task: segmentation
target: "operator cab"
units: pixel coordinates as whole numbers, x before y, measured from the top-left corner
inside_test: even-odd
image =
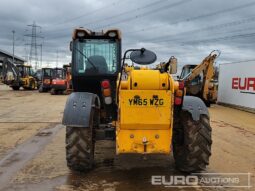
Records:
[[[117,30],[110,30],[103,32],[92,32],[88,30],[82,29],[75,29],[73,36],[73,40],[70,45],[72,52],[72,73],[74,85],[74,91],[89,92],[99,94],[101,90],[100,86],[100,82],[105,79],[112,81],[110,82],[116,81],[118,74],[120,70],[121,52],[121,45],[120,32]],[[116,87],[114,83],[110,84]]]
[[[65,79],[65,69],[63,68],[53,68],[52,71],[52,78],[55,79]]]
[[[92,32],[83,28],[79,28],[74,30],[73,36],[70,45],[70,49],[72,52],[72,61],[71,65],[72,71],[72,76],[73,92],[89,92],[98,95],[100,99],[101,105],[106,111],[107,115],[111,118],[116,118],[117,115],[116,110],[117,107],[115,102],[116,98],[116,82],[119,71],[120,73],[121,57],[121,40],[120,31],[115,29],[111,30],[104,31],[98,32]],[[107,91],[103,91],[104,87],[106,87]]]
[[[17,67],[19,70],[21,78],[25,78],[27,76],[33,76],[34,74],[34,73],[31,66],[27,65],[23,65],[19,64],[21,65],[17,65]]]
[[[190,82],[185,86],[187,86],[186,88],[190,90],[187,92],[191,92],[191,95],[197,95],[201,92],[202,86],[203,75],[201,72],[201,74],[197,76]],[[191,73],[192,71],[197,65],[185,65],[182,70],[180,77],[180,79],[183,79]]]
[[[42,68],[42,74],[43,78],[52,78],[52,68]]]

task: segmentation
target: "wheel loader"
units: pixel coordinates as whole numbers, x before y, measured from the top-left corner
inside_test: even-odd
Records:
[[[174,80],[172,74],[176,73],[176,60],[172,59],[171,68],[169,67],[164,70],[150,69],[146,66],[155,62],[157,57],[155,53],[144,48],[126,50],[123,57],[121,55],[121,34],[119,30],[113,29],[97,32],[81,28],[76,28],[73,33],[70,48],[72,52],[72,74],[73,92],[69,96],[65,106],[62,123],[66,126],[66,155],[67,165],[71,170],[78,171],[87,171],[92,169],[94,165],[95,142],[99,140],[111,140],[115,141],[117,155],[134,154],[146,155],[157,154],[164,154],[170,157],[172,151],[175,161],[175,165],[178,170],[185,172],[198,172],[204,170],[209,163],[209,158],[211,154],[211,130],[208,110],[204,103],[200,98],[184,95],[184,83]],[[133,63],[128,64],[127,58]]]
[[[37,81],[35,77],[33,75],[33,71],[31,66],[30,65],[16,64],[12,62],[12,60],[6,58],[3,62],[3,83],[10,86],[13,90],[19,90],[21,86],[22,88],[26,90],[35,90],[37,87]]]

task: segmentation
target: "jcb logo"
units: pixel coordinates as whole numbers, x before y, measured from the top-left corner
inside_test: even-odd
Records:
[[[128,99],[128,102],[131,107],[131,105],[134,106],[163,106],[164,104],[164,99],[154,98],[149,99],[145,98],[146,99],[138,98],[131,98],[133,99]]]

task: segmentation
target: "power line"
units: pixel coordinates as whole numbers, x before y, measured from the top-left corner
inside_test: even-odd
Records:
[[[236,21],[229,22],[221,24],[219,24],[203,28],[199,29],[191,30],[175,34],[171,34],[171,37],[172,36],[177,37],[175,36],[179,36],[191,34],[196,34],[200,32],[211,30],[217,30],[229,27],[237,26],[238,25],[250,23],[255,21],[255,16],[252,17]],[[159,37],[146,39],[147,41],[154,42],[159,42],[156,40],[160,40],[158,41],[168,38],[170,35],[165,35],[166,36],[161,36]],[[173,40],[181,40],[184,38],[170,38]],[[242,30],[244,29],[239,29]]]
[[[234,7],[228,9],[224,9],[213,12],[206,14],[202,14],[194,17],[188,18],[183,19],[179,21],[172,22],[168,24],[169,26],[174,25],[185,22],[189,22],[195,20],[201,19],[212,16],[221,14],[225,14],[225,13],[234,11],[249,7],[254,6],[255,4],[255,2],[250,2],[252,3],[249,3]],[[127,32],[128,34],[140,32],[149,31],[149,30],[154,28],[158,28],[161,26],[148,26],[150,27],[143,28],[139,30]],[[166,27],[166,24],[164,24],[163,27]]]
[[[125,1],[123,0],[119,0],[115,1],[107,5],[94,10],[89,12],[87,12],[84,14],[82,14],[78,16],[70,18],[62,22],[54,24],[56,25],[54,26],[58,25],[67,24],[65,23],[70,23],[72,21],[77,20],[81,18],[86,16],[87,17],[92,15],[102,10],[104,10],[108,8],[108,7],[112,7],[117,5],[118,3],[122,3]]]
[[[42,28],[39,26],[35,24],[37,23],[33,22],[33,24],[29,25],[26,26],[31,27],[31,34],[26,34],[23,36],[30,37],[31,39],[31,43],[29,44],[27,43],[26,45],[30,45],[30,49],[29,60],[30,64],[34,66],[35,70],[39,69],[38,68],[38,61],[37,48],[38,46],[42,46],[42,45],[37,43],[37,39],[39,38],[43,38],[43,37],[37,34],[37,28]]]
[[[170,0],[157,0],[157,1],[144,5],[144,6],[133,9],[128,10],[124,12],[110,16],[99,19],[94,20],[83,24],[83,26],[85,26],[101,22],[107,21],[113,19],[118,18],[125,15],[130,15],[130,14],[132,15],[135,11],[135,13],[147,8],[169,1]],[[54,33],[64,30],[64,29],[60,29],[52,31]],[[191,0],[182,0],[181,3],[186,3],[184,2],[193,1]],[[168,6],[172,5],[177,4],[175,3],[171,4]],[[70,27],[66,28],[65,29],[70,29]],[[176,2],[178,3],[180,2]],[[150,13],[152,13],[151,11]]]
[[[117,24],[131,21],[132,20],[137,19],[143,17],[147,15],[150,15],[163,10],[176,7],[177,6],[187,3],[193,0],[182,0],[182,1],[169,4],[168,5],[164,5],[155,9],[150,10],[144,13],[138,14],[133,16],[129,18],[125,18],[121,20],[117,21],[104,25],[101,26],[96,28],[96,29],[101,28],[109,27],[115,24]]]
[[[250,59],[248,60],[235,61],[233,62],[223,63],[221,63],[225,65],[226,64],[232,64],[246,62],[255,61],[255,59]]]
[[[255,33],[249,33],[245,34],[242,34],[230,36],[218,37],[219,38],[203,39],[201,40],[187,41],[182,44],[187,44],[202,43],[213,42],[217,41],[226,40],[230,40],[238,38],[246,38],[255,36]]]

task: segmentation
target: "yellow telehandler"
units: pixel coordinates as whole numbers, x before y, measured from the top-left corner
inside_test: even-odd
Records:
[[[185,172],[198,172],[204,170],[209,163],[209,158],[211,154],[211,130],[208,110],[203,101],[199,97],[187,96],[184,95],[184,83],[174,80],[172,74],[176,73],[176,63],[173,59],[173,64],[164,71],[155,69],[150,69],[143,66],[155,63],[157,57],[155,53],[144,48],[126,50],[123,57],[121,57],[121,35],[119,30],[114,29],[98,32],[91,31],[83,28],[79,28],[74,30],[70,47],[72,54],[72,79],[73,91],[69,96],[66,103],[62,122],[66,127],[66,155],[67,165],[71,170],[80,171],[87,171],[93,168],[95,144],[96,140],[114,140],[116,143],[116,154],[120,155],[122,154],[135,153],[143,155],[154,154],[162,154],[169,155],[173,151],[176,168]],[[132,64],[124,64],[127,58],[141,67],[136,67]]]

